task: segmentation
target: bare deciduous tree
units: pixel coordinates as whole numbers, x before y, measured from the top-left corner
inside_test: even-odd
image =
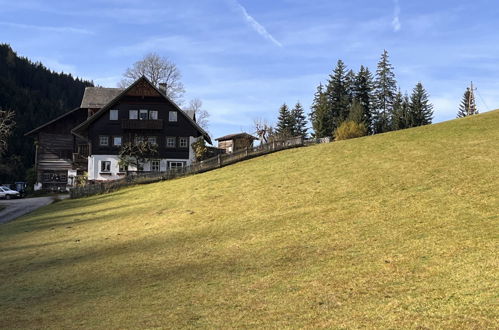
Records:
[[[15,124],[14,118],[15,114],[13,111],[7,110],[1,110],[1,107],[0,110],[0,156],[7,149],[8,145],[8,139],[11,134]]]
[[[206,130],[208,129],[208,122],[209,114],[206,110],[202,109],[202,101],[198,98],[197,98],[190,100],[189,105],[186,109],[186,110],[190,110],[195,112],[196,120],[199,126]]]
[[[265,144],[269,142],[274,133],[274,129],[273,128],[265,119],[258,118],[253,120],[255,132],[262,144]]]
[[[181,79],[181,74],[175,63],[171,62],[167,57],[162,57],[155,53],[149,53],[141,60],[134,63],[132,67],[128,68],[123,75],[123,78],[119,84],[120,87],[125,88],[131,85],[134,81],[143,76],[150,80],[156,87],[160,87],[160,83],[166,85],[166,95],[175,102],[179,104],[182,102],[182,98],[185,91]]]

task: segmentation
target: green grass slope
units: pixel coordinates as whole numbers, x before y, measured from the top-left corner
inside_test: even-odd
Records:
[[[498,317],[499,134],[499,111],[464,119],[387,134],[280,152],[210,172],[172,181],[129,188],[108,195],[58,202],[11,223],[0,226],[0,328],[110,328],[199,327],[222,328],[249,327],[410,328],[495,328]]]

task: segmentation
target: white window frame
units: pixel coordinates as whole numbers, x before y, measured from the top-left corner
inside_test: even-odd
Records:
[[[149,136],[148,135],[147,140],[151,145],[157,145],[157,137],[155,136]]]
[[[166,148],[176,148],[176,137],[173,137],[170,136],[166,137]],[[173,141],[173,145],[170,145],[170,142]]]
[[[158,159],[154,159],[156,160],[151,160],[150,166],[150,170],[153,172],[159,172],[161,167],[161,161]]]
[[[115,109],[111,109],[109,113],[109,120],[113,121],[117,121],[119,118],[118,119],[119,113],[119,111]]]
[[[178,116],[177,111],[169,111],[169,122],[177,122],[178,118]]]
[[[99,146],[109,146],[109,136],[104,135],[100,135],[99,138]],[[105,138],[105,143],[102,142],[104,142],[103,138],[104,140]]]
[[[118,147],[120,147],[122,144],[122,137],[120,136],[113,136],[112,141],[113,146]],[[119,144],[116,143],[116,139],[119,139]]]
[[[135,135],[134,140],[134,144],[137,145],[141,142],[147,141],[146,137],[138,135]]]
[[[186,163],[185,161],[169,161],[168,164],[168,169],[180,168],[185,167]]]
[[[110,173],[111,171],[111,161],[100,161],[100,172],[103,173]]]
[[[149,119],[152,120],[158,120],[158,111],[156,110],[150,110],[149,113]]]
[[[186,137],[179,137],[179,148],[188,148],[188,138]]]
[[[138,110],[129,110],[129,119],[132,120],[138,120]]]

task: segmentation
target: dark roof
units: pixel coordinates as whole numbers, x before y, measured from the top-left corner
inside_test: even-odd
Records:
[[[85,128],[87,127],[106,112],[118,100],[137,84],[139,81],[144,80],[153,88],[165,99],[169,102],[183,115],[188,119],[191,123],[203,136],[208,143],[212,143],[211,139],[208,133],[202,128],[184,111],[174,102],[170,98],[164,94],[155,86],[144,76],[138,79],[127,88],[122,90],[112,99],[91,116],[87,120],[76,127],[70,131],[74,134],[82,137],[79,133]]]
[[[42,125],[24,134],[24,136],[28,136],[38,132],[38,131],[47,126],[69,115],[79,110],[81,110],[81,108],[76,108],[74,109],[69,111],[61,115]]]
[[[86,87],[84,93],[80,107],[83,108],[102,108],[122,92],[125,89],[116,88],[92,87]]]
[[[251,135],[243,132],[244,133],[240,133],[232,134],[220,137],[214,140],[218,141],[222,141],[231,140],[235,138],[247,138],[255,140],[258,140],[258,138]]]

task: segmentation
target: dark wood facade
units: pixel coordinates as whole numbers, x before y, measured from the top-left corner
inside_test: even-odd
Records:
[[[42,184],[45,189],[54,190],[59,188],[65,189],[68,182],[68,170],[86,171],[87,161],[74,163],[74,155],[78,153],[79,147],[88,145],[85,140],[72,134],[71,129],[82,122],[87,119],[87,110],[79,108],[71,111],[26,134],[34,136],[36,150],[35,159],[35,169],[37,173],[38,182]]]

